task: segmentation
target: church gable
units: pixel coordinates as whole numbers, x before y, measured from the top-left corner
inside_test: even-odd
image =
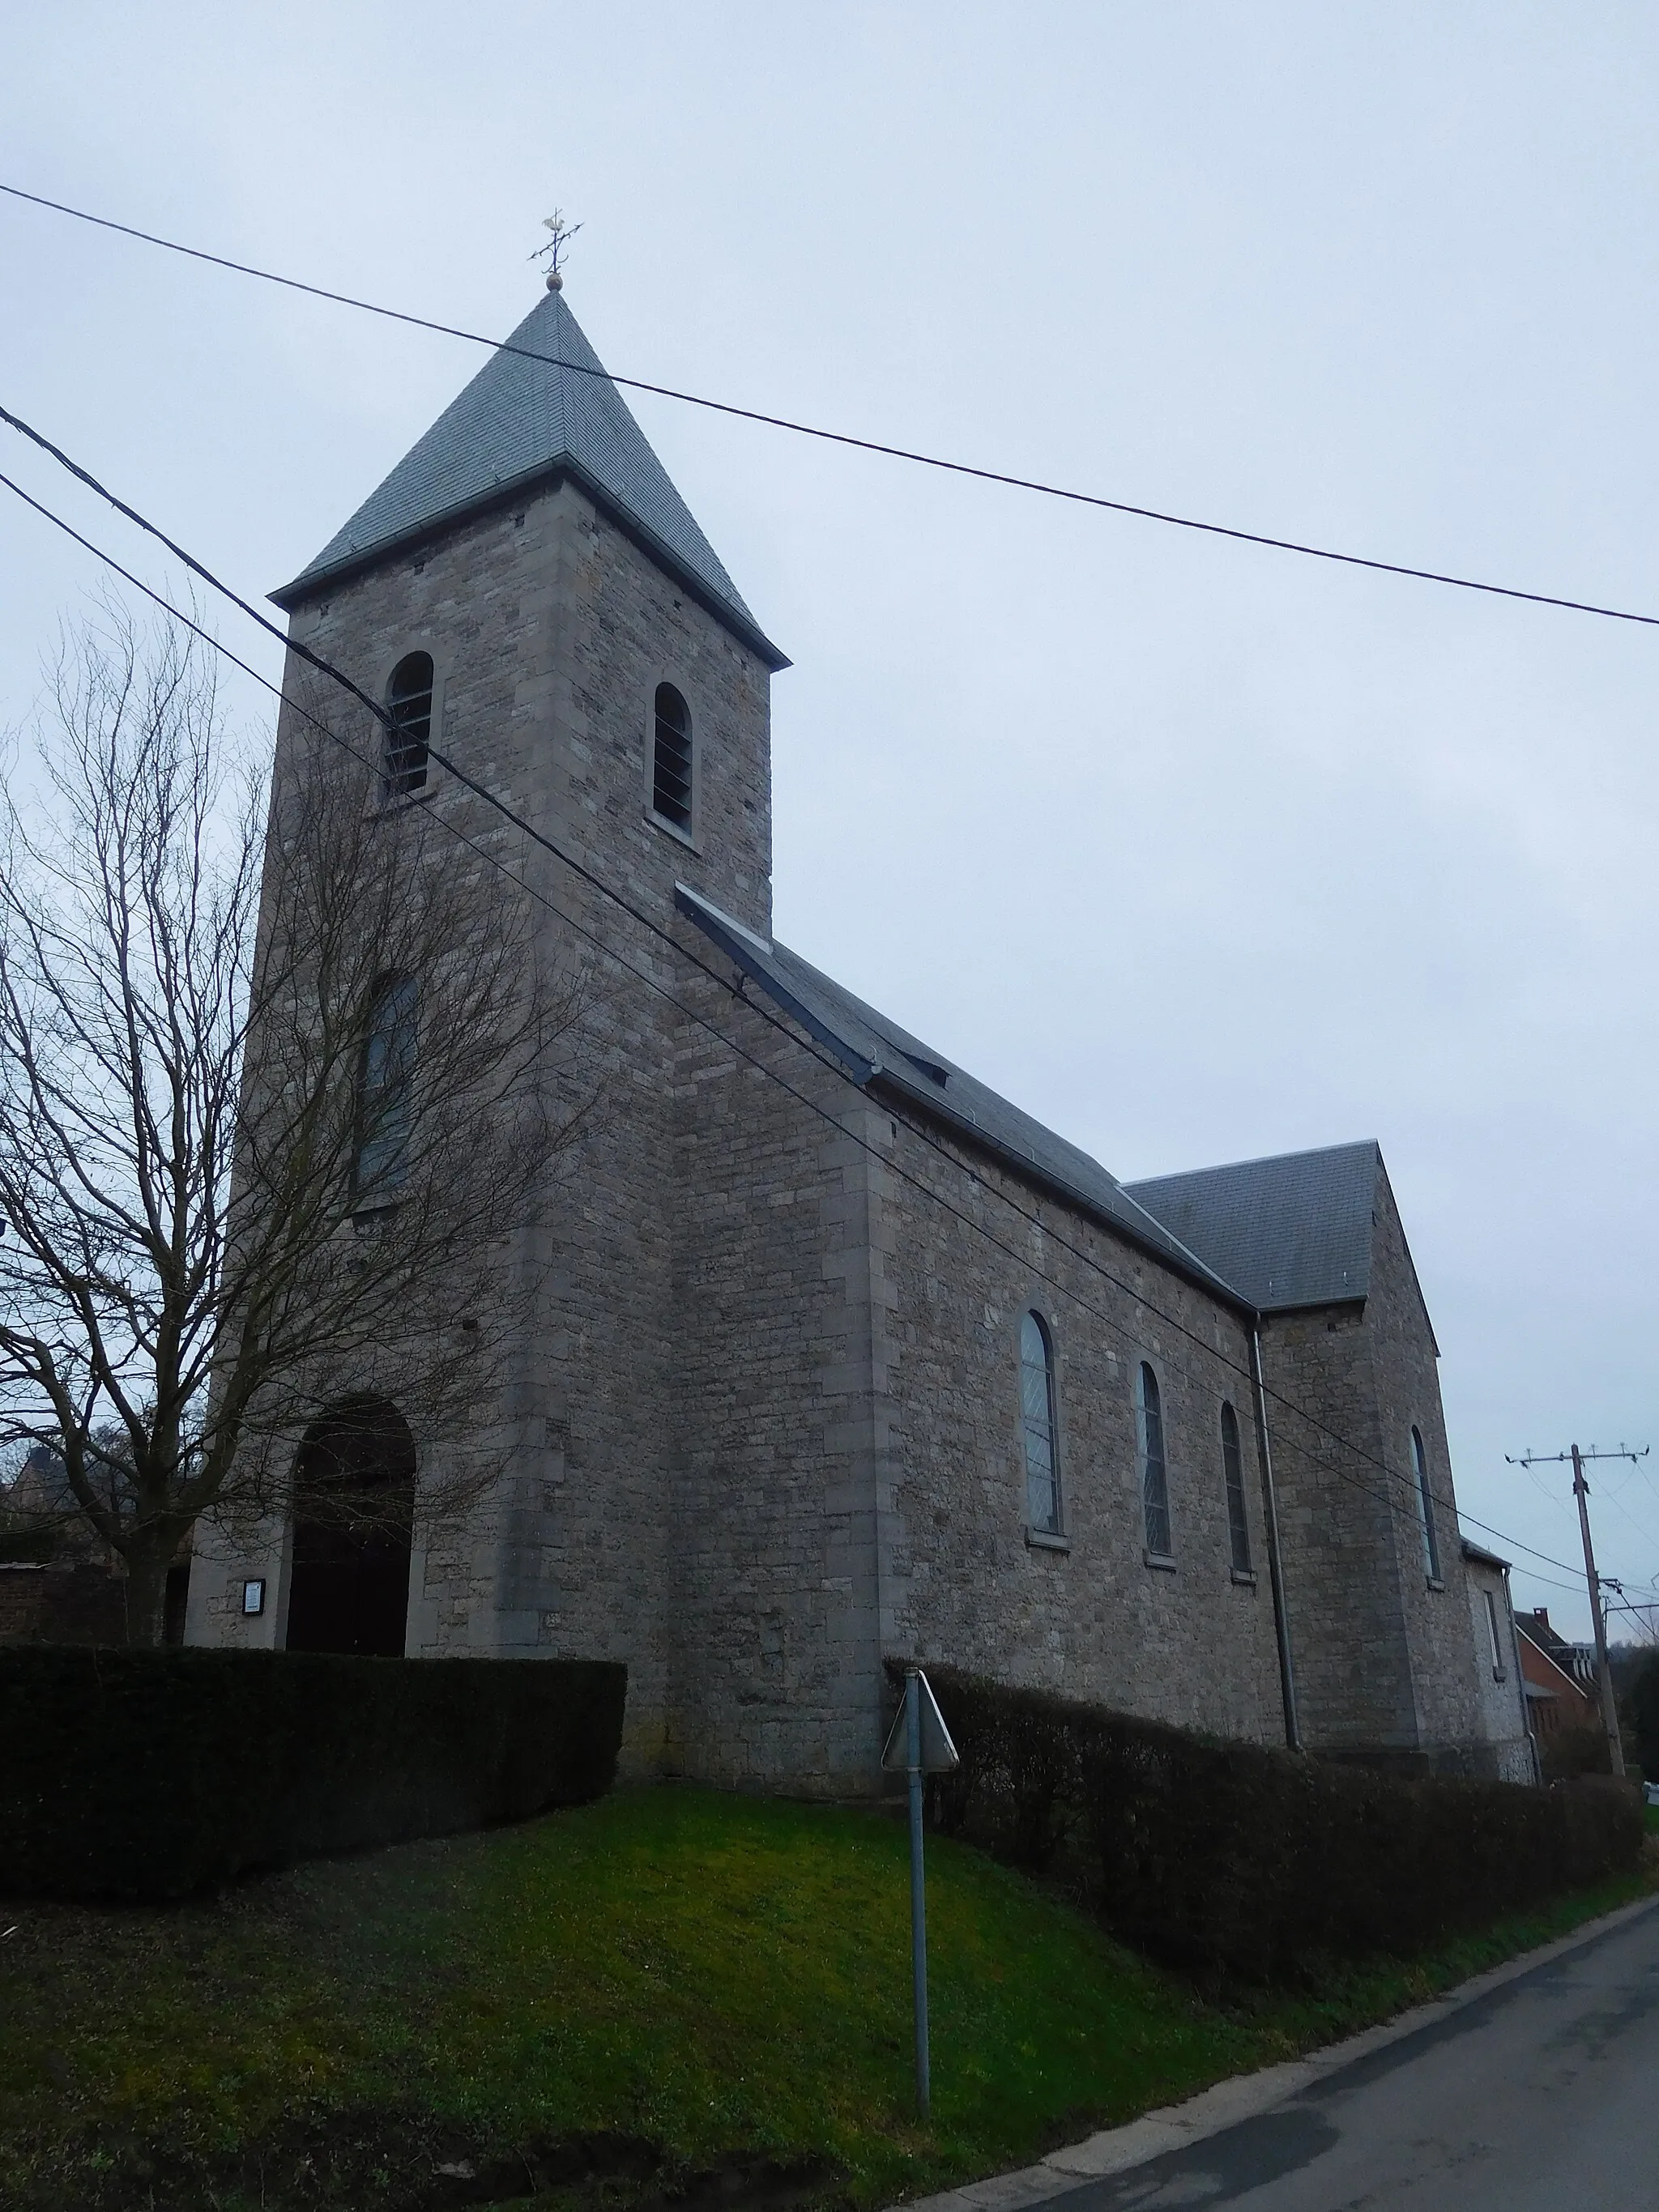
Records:
[[[1126,1187],[1129,1194],[1261,1312],[1282,1312],[1365,1299],[1370,1286],[1376,1191],[1382,1163],[1374,1140],[1264,1158],[1144,1181]]]

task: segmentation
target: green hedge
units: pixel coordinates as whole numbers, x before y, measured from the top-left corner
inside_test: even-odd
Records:
[[[471,1659],[404,1660],[289,1653],[21,1647],[0,1650],[0,1893],[151,1899],[173,1898],[262,1864],[495,1824],[601,1796],[614,1778],[626,1692],[626,1668],[605,1663]]]
[[[1259,1980],[1291,1978],[1320,1960],[1379,1951],[1413,1952],[1451,1933],[1638,1865],[1644,1829],[1639,1794],[1627,1784],[1592,1778],[1541,1790],[1507,1784],[1412,1778],[1324,1765],[1281,1751],[1212,1740],[1061,1698],[931,1668],[928,1675],[963,1759],[959,1771],[930,1784],[930,1812],[939,1827],[981,1843],[1027,1870],[1060,1876],[1114,1930],[1138,1946],[1189,1965]]]

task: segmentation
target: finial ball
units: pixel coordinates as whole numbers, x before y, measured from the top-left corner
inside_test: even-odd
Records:
[[[549,270],[546,278],[546,289],[550,292],[556,293],[562,289],[563,279],[557,269]]]

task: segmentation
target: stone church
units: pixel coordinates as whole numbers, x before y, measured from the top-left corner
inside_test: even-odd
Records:
[[[1382,1156],[1371,1141],[1127,1184],[776,941],[771,922],[769,683],[786,666],[662,469],[557,289],[553,289],[277,602],[300,640],[393,710],[385,786],[474,825],[480,801],[425,760],[428,744],[472,774],[644,915],[656,991],[626,968],[607,975],[610,1107],[554,1200],[557,1253],[514,1384],[532,1439],[473,1512],[462,1544],[384,1546],[357,1613],[319,1611],[318,1571],[289,1524],[200,1538],[190,1595],[189,1641],[620,1660],[630,1669],[627,1755],[632,1771],[841,1796],[877,1786],[887,1656],[955,1664],[1199,1729],[1325,1754],[1531,1778],[1504,1565],[1460,1538],[1431,1323]]]

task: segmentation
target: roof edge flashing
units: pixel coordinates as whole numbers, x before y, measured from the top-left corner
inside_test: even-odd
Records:
[[[308,567],[289,582],[268,592],[268,599],[289,614],[309,600],[358,577],[388,559],[447,535],[468,520],[490,513],[535,491],[555,491],[567,478],[577,485],[611,520],[698,604],[764,662],[772,674],[793,665],[753,620],[726,602],[651,529],[571,456],[567,455],[472,495],[410,527],[344,554],[325,568]]]
[[[769,942],[732,919],[688,886],[675,884],[675,908],[720,946],[740,969],[756,982],[816,1041],[837,1060],[860,1089],[867,1089],[881,1069],[820,1017],[779,978]]]

